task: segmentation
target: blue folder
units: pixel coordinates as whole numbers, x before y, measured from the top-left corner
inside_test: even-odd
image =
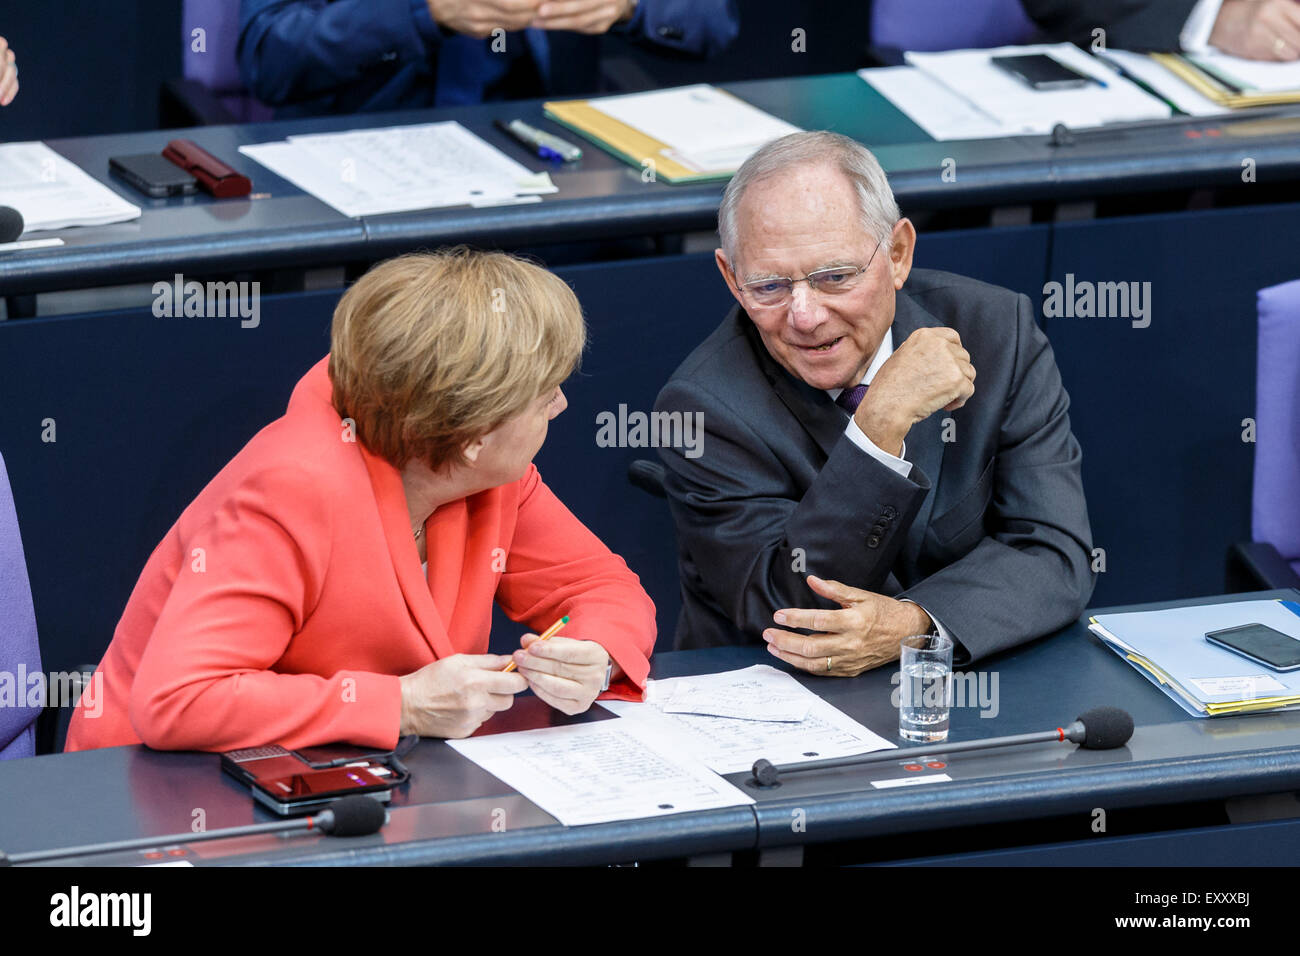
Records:
[[[1256,600],[1148,611],[1105,614],[1092,617],[1090,630],[1193,716],[1204,717],[1285,709],[1300,705],[1300,671],[1278,672],[1205,640],[1206,632],[1255,623],[1263,624],[1300,641],[1300,604],[1294,601]]]

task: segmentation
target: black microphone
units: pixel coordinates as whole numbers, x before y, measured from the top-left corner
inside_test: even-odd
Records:
[[[24,218],[17,209],[7,206],[0,206],[0,243],[7,243],[17,240],[24,230]]]
[[[1085,711],[1065,731],[1065,738],[1078,744],[1085,749],[1101,750],[1118,748],[1126,744],[1134,732],[1134,721],[1130,714],[1118,707],[1102,706]]]
[[[195,843],[199,841],[277,832],[317,829],[329,835],[341,837],[364,836],[378,832],[388,820],[388,811],[380,802],[369,796],[357,794],[336,800],[317,816],[201,832],[149,837],[57,849],[10,854],[0,853],[0,867],[84,855],[154,847],[169,844]]]
[[[1053,741],[1078,743],[1082,749],[1102,750],[1123,747],[1135,731],[1133,718],[1124,710],[1108,705],[1087,710],[1066,728],[959,743],[944,743],[933,746],[911,748],[901,752],[897,749],[852,756],[777,766],[762,757],[753,764],[751,778],[744,782],[752,788],[770,788],[779,785],[781,774],[840,768],[905,759],[907,754],[914,753],[934,756],[1016,745]]]
[[[387,821],[387,810],[379,801],[364,795],[353,795],[337,800],[315,818],[315,827],[323,832],[334,836],[345,837],[370,835],[379,831]]]

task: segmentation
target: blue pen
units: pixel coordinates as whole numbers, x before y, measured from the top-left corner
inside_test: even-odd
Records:
[[[566,141],[515,119],[508,122],[498,120],[494,121],[496,127],[527,148],[540,158],[557,162],[573,162],[583,157],[581,149]]]

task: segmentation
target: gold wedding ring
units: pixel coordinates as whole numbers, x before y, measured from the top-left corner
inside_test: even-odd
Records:
[[[831,669],[831,659],[830,655],[826,659],[826,669],[828,673]]]

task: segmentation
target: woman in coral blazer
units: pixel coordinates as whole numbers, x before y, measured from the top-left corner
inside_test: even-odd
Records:
[[[275,742],[290,748],[341,741],[387,750],[404,734],[465,737],[526,687],[567,714],[582,711],[613,681],[612,692],[640,696],[655,636],[654,608],[635,575],[555,498],[531,462],[565,399],[559,388],[580,357],[586,335],[576,298],[562,281],[538,267],[505,255],[457,251],[401,257],[375,267],[344,296],[334,316],[331,353],[298,382],[284,416],[264,429],[201,491],[151,555],[102,662],[104,705],[98,719],[78,711],[69,729],[67,750],[140,743],[161,749],[227,750]],[[567,613],[572,621],[547,643],[526,634],[512,656],[487,655],[493,598],[513,618],[539,632]],[[502,672],[513,656],[517,672]]]

